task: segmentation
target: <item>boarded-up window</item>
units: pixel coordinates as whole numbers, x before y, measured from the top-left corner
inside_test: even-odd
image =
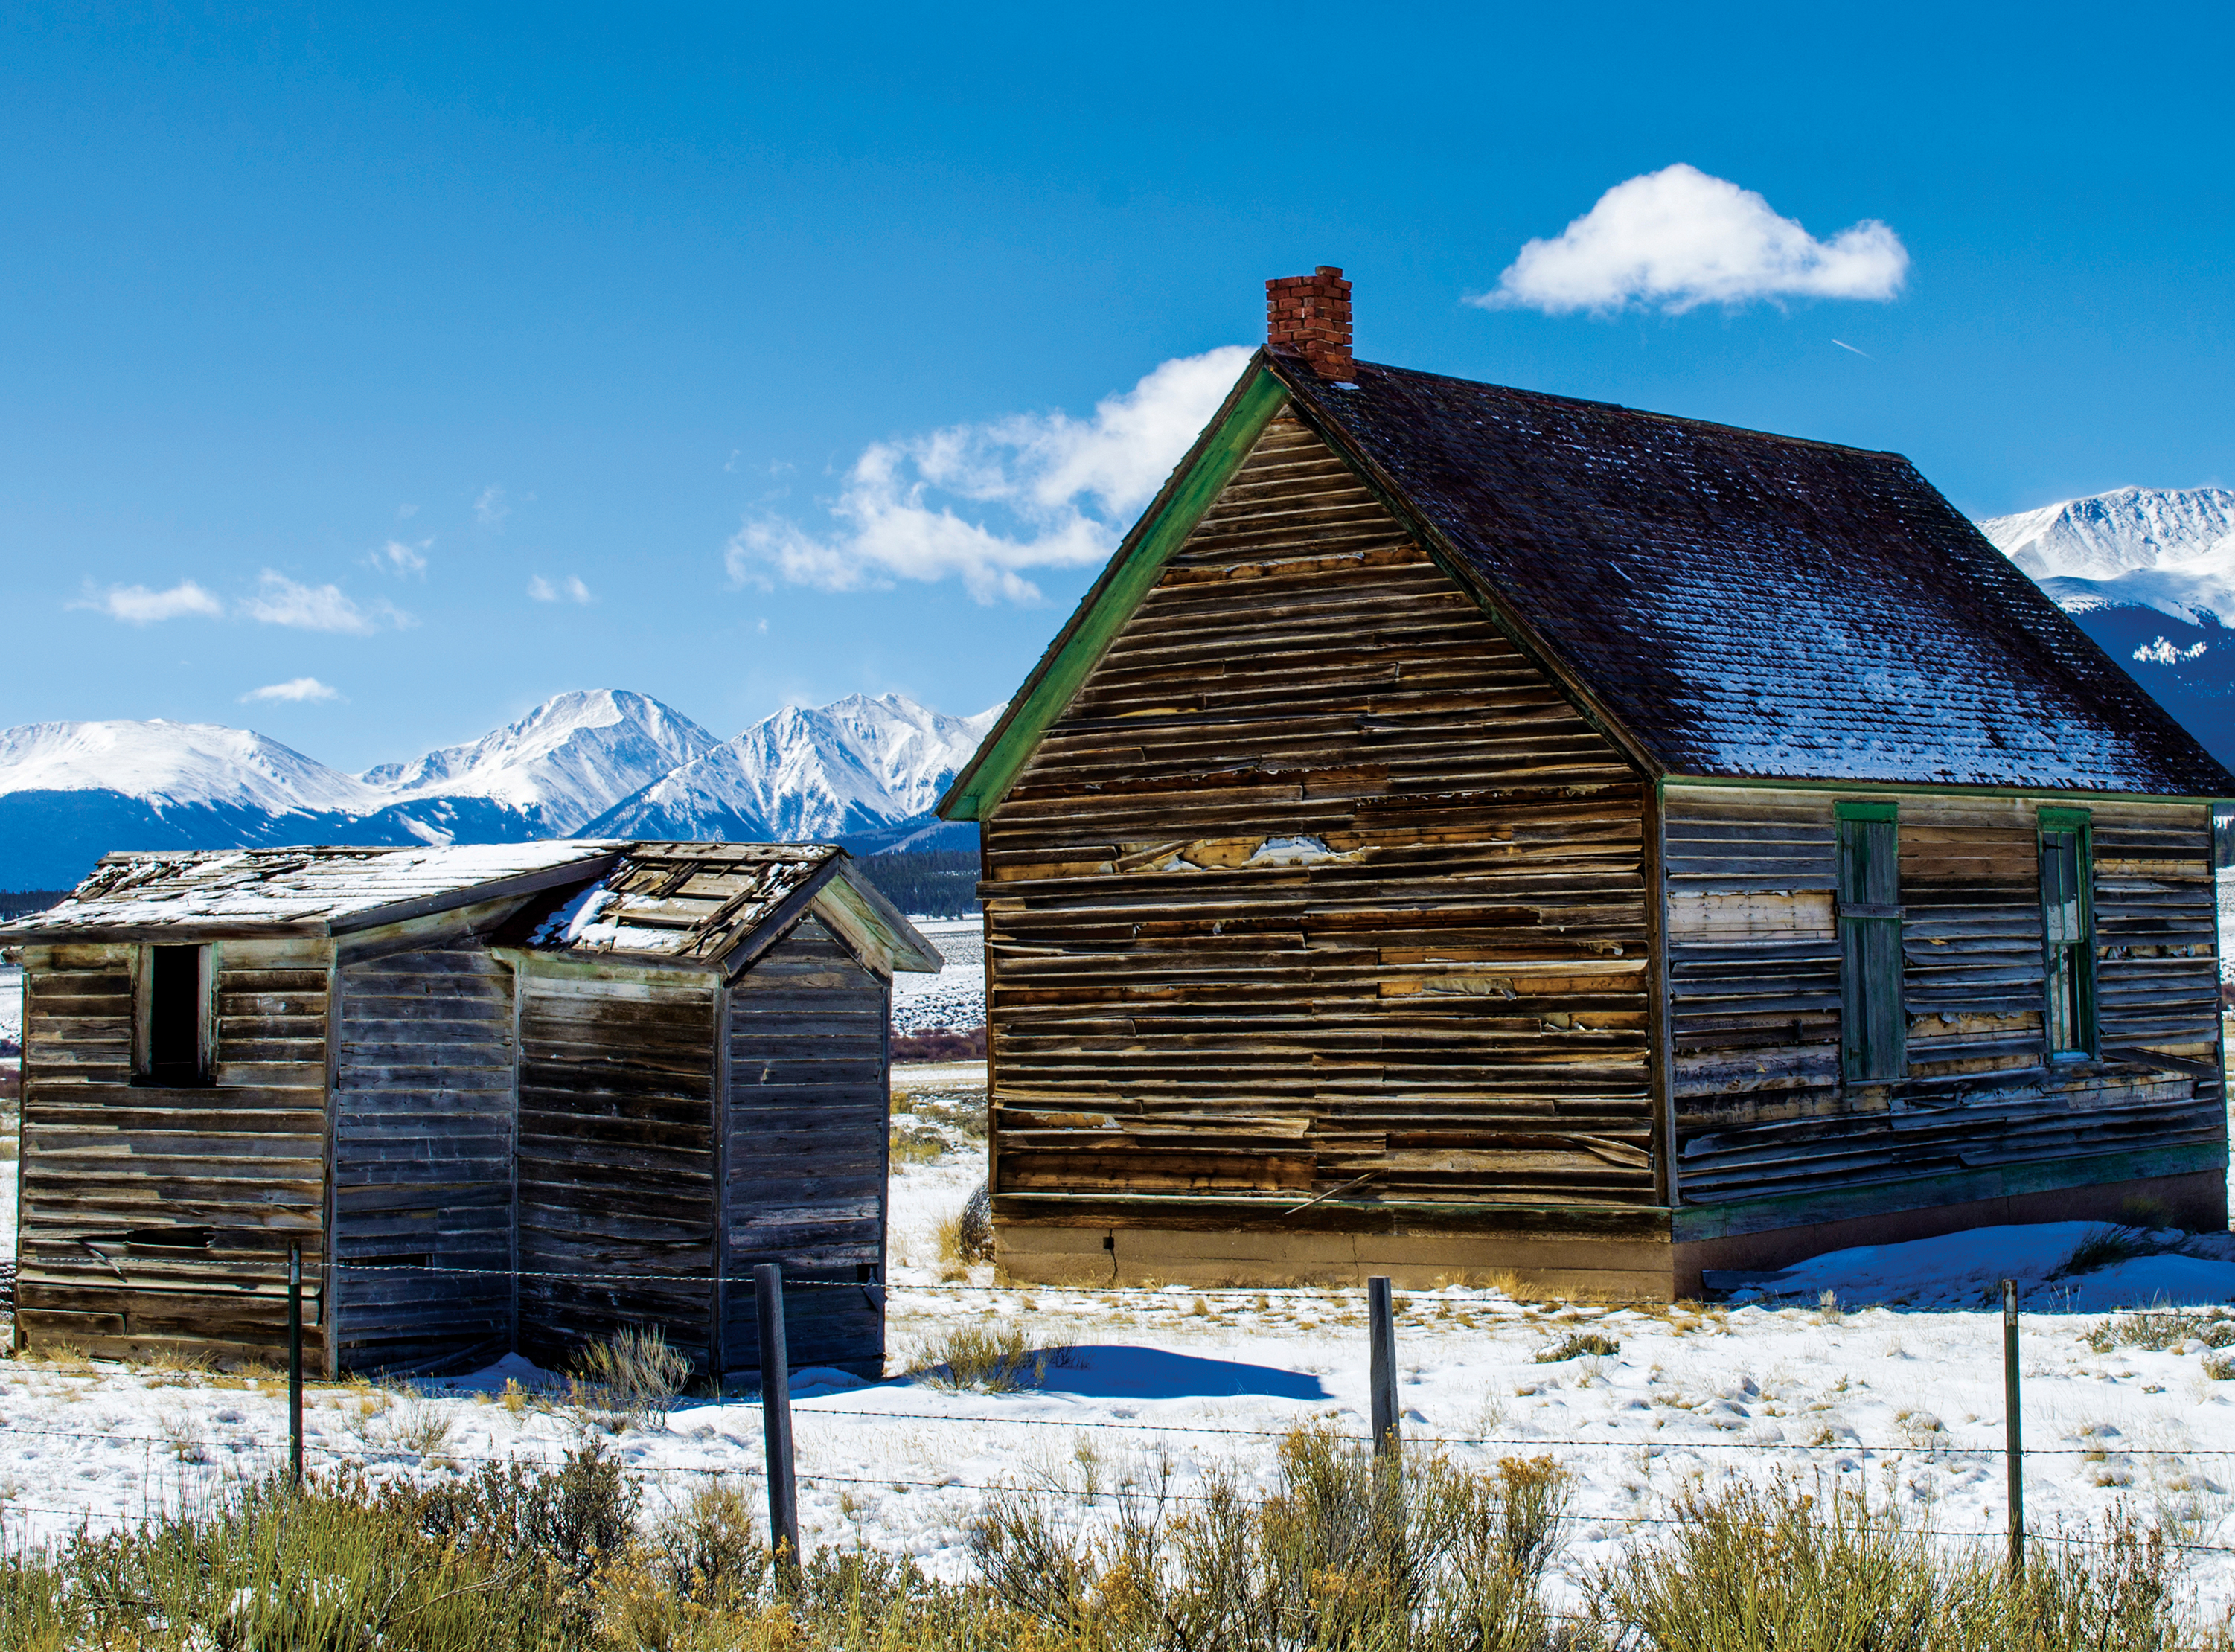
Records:
[[[1849,1080],[1869,1082],[1896,1079],[1903,1075],[1905,1054],[1905,1017],[1904,1013],[1902,917],[1899,897],[1897,805],[1890,803],[1843,803],[1838,806],[1839,888],[1838,924],[1842,949],[1842,1026],[1843,1071]]]
[[[205,946],[151,946],[143,950],[139,994],[137,1070],[142,1082],[162,1086],[193,1086],[209,1082],[211,1031],[211,961]]]
[[[2044,1031],[2047,1052],[2051,1058],[2090,1056],[2098,1052],[2094,967],[2091,830],[2086,811],[2044,809],[2038,816],[2044,951]]]

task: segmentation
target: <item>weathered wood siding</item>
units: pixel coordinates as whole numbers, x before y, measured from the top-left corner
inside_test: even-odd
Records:
[[[1419,547],[1320,441],[1286,416],[1271,425],[983,828],[997,1193],[1127,1194],[1173,1212],[1200,1193],[1273,1195],[1268,1210],[1368,1177],[1356,1198],[1629,1207],[1655,1204],[1642,798],[1636,774]]]
[[[713,975],[606,969],[532,959],[520,985],[518,1184],[520,1348],[540,1362],[563,1367],[584,1341],[629,1326],[659,1326],[670,1344],[704,1370],[709,1359],[713,1300],[717,993]]]
[[[495,1358],[511,1346],[513,1022],[512,973],[473,943],[389,954],[343,967],[338,990],[340,1026],[335,1129],[334,1210],[338,1355],[344,1369],[423,1369]]]
[[[888,1038],[890,993],[887,983],[862,967],[812,918],[739,977],[729,993],[727,1162],[729,1256],[725,1356],[731,1369],[757,1367],[759,1341],[750,1282],[755,1264],[776,1261],[786,1271],[786,1340],[791,1363],[861,1367],[882,1376],[888,1127]]]
[[[1907,1045],[1905,1076],[1892,1083],[1848,1083],[1840,1076],[1835,797],[1832,793],[1669,786],[1665,797],[1673,1072],[1681,1197],[1687,1204],[1727,1203],[1783,1194],[1821,1194],[1909,1177],[1945,1177],[1934,1203],[1968,1197],[1962,1177],[2007,1166],[2101,1156],[2107,1180],[2170,1172],[2152,1153],[2210,1147],[2224,1139],[2224,1087],[2217,1076],[2215,917],[2208,812],[2202,805],[2094,803],[2095,930],[2103,1061],[2044,1061],[2043,975],[2036,807],[2064,799],[2000,800],[1928,794],[1900,797],[1899,864]],[[2111,1055],[2129,1046],[2199,1064],[2192,1073]]]
[[[305,940],[219,942],[213,1086],[162,1089],[132,1084],[134,984],[140,949],[126,945],[29,946],[25,948],[24,1103],[17,1308],[22,1334],[33,1344],[63,1342],[112,1355],[167,1348],[269,1361],[285,1354],[287,1244],[305,1243],[308,1356],[323,1361],[324,1327],[318,1282],[324,1266],[327,943]],[[207,1229],[207,1249],[181,1249],[158,1242],[180,1229]]]

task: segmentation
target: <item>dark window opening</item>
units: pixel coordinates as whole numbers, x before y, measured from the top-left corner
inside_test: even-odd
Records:
[[[158,946],[148,948],[150,977],[147,989],[145,1074],[148,1082],[158,1085],[192,1086],[206,1082],[203,1029],[205,1019],[203,948],[196,946]]]
[[[2088,826],[2075,821],[2055,820],[2045,810],[2040,836],[2040,861],[2044,936],[2044,1032],[2047,1052],[2052,1059],[2093,1056],[2096,1052],[2097,1037],[2092,929],[2092,856]]]
[[[1904,1074],[1906,1022],[1903,987],[1904,954],[1898,871],[1898,831],[1895,804],[1859,803],[1838,805],[1838,899],[1837,923],[1842,950],[1842,1071],[1851,1081],[1881,1082],[1899,1078]]]

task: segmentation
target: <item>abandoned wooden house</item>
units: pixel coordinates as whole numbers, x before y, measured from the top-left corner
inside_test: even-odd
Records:
[[[791,1358],[882,1374],[889,981],[895,970],[936,970],[937,955],[838,849],[807,844],[546,842],[476,848],[271,849],[109,856],[62,905],[0,928],[24,963],[25,1026],[16,1341],[120,1354],[167,1349],[265,1362],[284,1355],[288,1249],[303,1246],[311,1367],[326,1372],[465,1367],[515,1348],[551,1367],[620,1327],[655,1328],[701,1372],[751,1369],[758,1360],[750,1268],[783,1264]]]
[[[1326,270],[1268,285],[1272,337],[1052,644],[941,807],[982,826],[997,1255],[1008,1278],[1272,1282],[1388,1273],[1415,1282],[1510,1271],[1538,1285],[1662,1297],[1697,1293],[1703,1268],[1764,1267],[1824,1249],[1997,1223],[2132,1214],[2224,1228],[2226,1167],[2210,816],[2235,780],[1901,458],[1353,361],[1347,282]]]

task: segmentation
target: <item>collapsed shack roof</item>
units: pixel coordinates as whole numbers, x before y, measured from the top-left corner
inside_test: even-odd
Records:
[[[70,896],[52,908],[0,924],[0,943],[79,941],[181,941],[267,936],[340,936],[493,902],[520,902],[492,939],[541,954],[738,972],[813,911],[866,961],[884,971],[937,972],[939,954],[835,845],[555,841],[522,844],[371,849],[321,847],[108,855]]]
[[[596,882],[534,901],[503,928],[498,941],[542,954],[653,965],[715,966],[731,976],[743,969],[811,909],[856,952],[884,971],[933,973],[942,967],[939,954],[863,875],[846,851],[828,844],[632,843]]]

